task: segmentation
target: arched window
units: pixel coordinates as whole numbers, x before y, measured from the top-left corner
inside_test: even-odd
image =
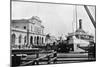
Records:
[[[39,36],[37,36],[37,44],[39,44]]]
[[[40,46],[41,44],[42,41],[40,40],[42,40],[40,36],[39,41]]]
[[[42,43],[43,45],[43,40],[44,40],[42,36]]]
[[[15,33],[14,35],[13,33],[11,36],[11,44],[15,45],[16,37]]]
[[[20,34],[19,39],[19,43],[21,43],[22,36]]]
[[[24,39],[24,43],[26,43],[26,39],[27,40],[25,35]]]
[[[37,40],[35,36],[34,39],[34,44],[36,44]]]
[[[33,45],[33,37],[31,35],[30,40],[30,44]]]
[[[26,29],[26,26],[24,26],[24,29]]]

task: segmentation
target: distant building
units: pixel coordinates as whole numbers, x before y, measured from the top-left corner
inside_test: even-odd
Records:
[[[20,47],[23,46],[43,46],[43,45],[45,42],[44,27],[41,23],[43,22],[38,18],[40,17],[34,16],[29,19],[25,19],[13,20],[11,22],[11,46],[14,48],[20,45]]]
[[[45,40],[45,44],[48,44],[53,45],[54,42],[57,43],[57,40],[55,36],[48,36],[50,37],[46,37]]]

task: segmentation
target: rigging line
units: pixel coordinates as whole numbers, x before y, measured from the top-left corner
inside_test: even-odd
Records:
[[[84,7],[91,21],[94,26],[95,29],[96,27],[96,22],[95,21],[88,8],[85,4]]]
[[[89,21],[87,26],[90,28],[92,34],[92,31],[95,31],[95,29],[93,30],[89,23]],[[89,12],[93,12],[94,15],[95,9],[91,8],[88,7],[88,9],[92,10]],[[94,19],[95,21],[95,16]],[[91,20],[90,22],[92,23]],[[95,34],[95,33],[94,32],[94,34]]]
[[[72,19],[73,17],[72,22],[72,32],[74,32],[74,9],[75,7],[73,5],[73,15]]]
[[[92,30],[90,25],[88,21],[87,24],[85,26],[87,26],[89,28],[89,30],[87,30],[88,32],[86,33],[91,34],[92,32],[90,32],[90,31],[93,31],[93,29]],[[89,31],[89,30],[91,30]],[[92,34],[93,35],[93,34]]]
[[[88,7],[89,10],[90,8],[90,12],[92,12],[92,15],[95,21],[95,7],[89,7],[91,8]]]
[[[89,23],[88,25],[90,29],[92,34],[94,34],[92,32],[96,29],[93,30],[90,25]]]
[[[72,28],[74,33],[77,28],[77,18],[76,13],[77,15],[76,10],[76,5],[74,5],[73,8],[73,15]]]

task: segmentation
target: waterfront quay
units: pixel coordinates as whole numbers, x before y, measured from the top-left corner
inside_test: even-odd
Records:
[[[21,49],[17,50],[19,49],[15,50],[12,50],[12,57],[11,55],[12,59],[12,63],[13,65],[11,66],[23,66],[38,65],[50,64],[54,64],[57,63],[55,64],[62,63],[73,63],[82,62],[91,61],[95,61],[95,58],[92,56],[94,55],[87,52],[67,52],[69,53],[65,52],[60,52],[53,50],[46,50],[38,48],[33,48],[35,49]]]

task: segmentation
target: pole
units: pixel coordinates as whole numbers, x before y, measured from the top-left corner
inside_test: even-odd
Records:
[[[75,10],[76,22],[76,30],[77,28],[77,5],[75,5]]]
[[[27,47],[29,44],[29,24],[28,22],[27,29]]]
[[[85,4],[84,7],[91,21],[95,28],[96,28],[96,23],[89,10],[87,6]]]

